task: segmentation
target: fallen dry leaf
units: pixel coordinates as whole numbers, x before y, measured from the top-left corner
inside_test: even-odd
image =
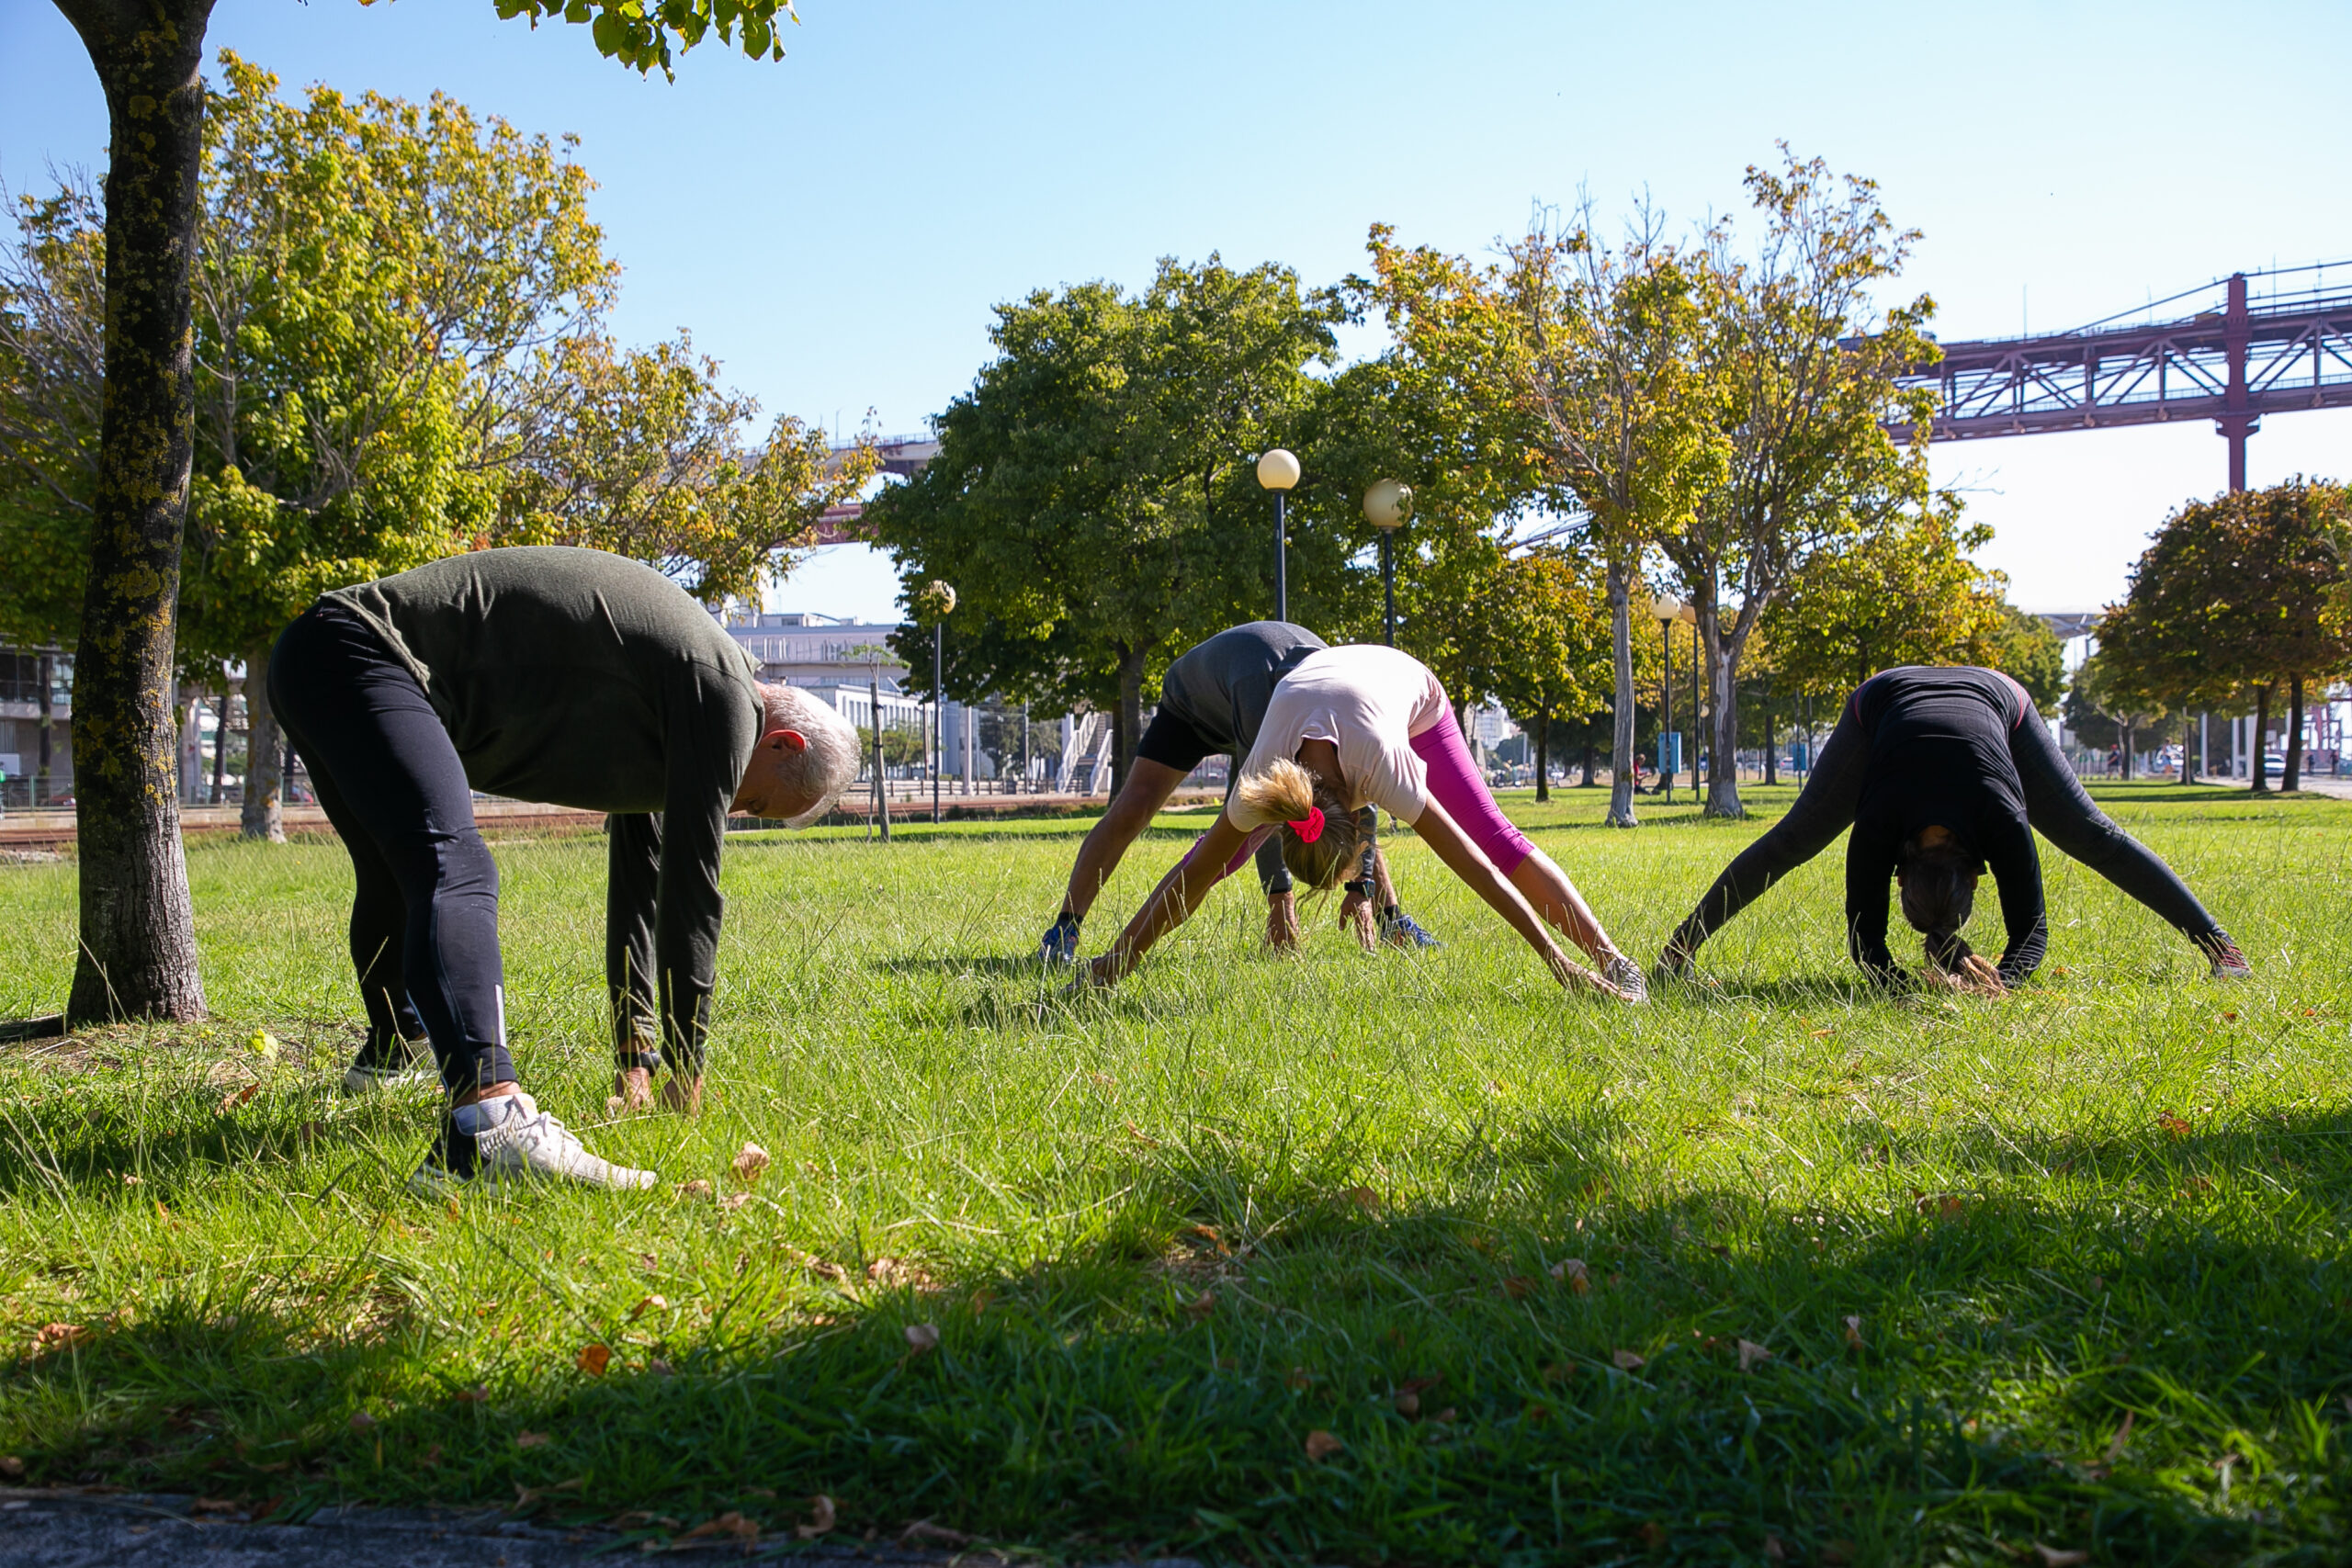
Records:
[[[773,1163],[766,1150],[754,1144],[746,1142],[731,1160],[731,1168],[737,1179],[747,1185],[756,1185]]]
[[[738,1511],[730,1510],[682,1533],[681,1540],[710,1539],[723,1536],[753,1543],[758,1540],[760,1529],[756,1521],[748,1519]]]
[[[2169,1112],[2159,1113],[2157,1120],[2158,1126],[2168,1134],[2176,1138],[2188,1136],[2194,1129],[2187,1120]]]
[[[1849,1348],[1857,1350],[1863,1348],[1863,1340],[1861,1333],[1861,1319],[1860,1315],[1848,1315],[1843,1319],[1845,1342]]]
[[[1317,1428],[1309,1432],[1304,1443],[1305,1452],[1310,1461],[1318,1462],[1343,1450],[1345,1444],[1327,1429]]]
[[[812,1495],[808,1500],[810,1522],[796,1527],[796,1535],[801,1540],[808,1540],[831,1531],[836,1526],[836,1511],[834,1502],[828,1495]]]
[[[1589,1293],[1590,1287],[1588,1266],[1582,1259],[1567,1258],[1552,1266],[1550,1272],[1555,1279],[1564,1281],[1572,1292],[1580,1295]]]
[[[366,1409],[355,1410],[347,1421],[352,1431],[364,1433],[374,1428],[378,1424],[377,1419]]]
[[[517,1433],[515,1443],[518,1448],[529,1449],[546,1446],[551,1442],[552,1438],[548,1433],[527,1430]]]
[[[223,1097],[218,1106],[219,1113],[224,1114],[250,1101],[254,1098],[259,1086],[257,1082],[247,1084],[242,1090],[231,1092]]]
[[[2090,1561],[2090,1552],[2083,1550],[2059,1549],[2036,1541],[2032,1548],[2046,1568],[2072,1568]]]
[[[1183,1311],[1197,1321],[1204,1319],[1215,1312],[1216,1301],[1214,1290],[1204,1290],[1198,1297],[1184,1306]]]
[[[1633,1371],[1645,1365],[1645,1358],[1629,1349],[1619,1348],[1612,1351],[1611,1358],[1612,1363],[1621,1371]]]
[[[22,1478],[26,1472],[25,1461],[19,1457],[12,1455],[0,1456],[0,1475],[4,1475],[11,1479]]]
[[[657,1357],[649,1360],[648,1371],[650,1374],[665,1378],[674,1375],[674,1369],[666,1359]]]
[[[461,1404],[476,1404],[486,1403],[489,1397],[486,1385],[477,1384],[469,1388],[462,1389],[457,1392],[454,1397]]]
[[[1568,1381],[1576,1375],[1576,1368],[1571,1364],[1555,1361],[1545,1365],[1542,1370],[1542,1378],[1547,1383],[1556,1383]]]
[[[1787,1551],[1777,1534],[1768,1533],[1764,1539],[1763,1547],[1763,1554],[1768,1560],[1778,1562],[1787,1561]]]
[[[38,1327],[33,1337],[33,1348],[36,1355],[58,1348],[76,1348],[88,1344],[93,1337],[90,1329],[85,1325],[52,1322]]]
[[[1361,1210],[1366,1213],[1376,1213],[1382,1206],[1382,1200],[1376,1192],[1368,1187],[1357,1186],[1347,1190],[1346,1196]]]
[[[930,1542],[951,1547],[967,1546],[974,1539],[970,1534],[937,1525],[927,1518],[910,1523],[900,1531],[899,1539],[901,1543]]]
[[[1644,1522],[1638,1532],[1645,1545],[1648,1550],[1655,1551],[1666,1542],[1668,1531],[1656,1520]]]
[[[987,1288],[982,1288],[974,1292],[969,1303],[971,1311],[975,1317],[982,1316],[995,1299],[994,1292]]]
[[[2127,1410],[2122,1422],[2104,1455],[2103,1463],[2111,1466],[2121,1454],[2127,1443],[2134,1423],[2135,1412]]]
[[[737,1192],[722,1195],[718,1200],[718,1204],[723,1210],[730,1213],[741,1209],[751,1201],[752,1194],[744,1192]]]
[[[649,1312],[658,1312],[666,1311],[669,1304],[663,1296],[657,1294],[650,1294],[640,1299],[632,1308],[628,1316],[631,1322],[637,1321]]]
[[[1746,1373],[1761,1362],[1773,1359],[1773,1351],[1759,1344],[1740,1337],[1736,1342],[1738,1370]]]
[[[675,1191],[679,1197],[692,1199],[706,1199],[713,1196],[712,1183],[707,1179],[696,1179],[677,1185]]]
[[[1505,1278],[1500,1283],[1500,1289],[1507,1297],[1513,1300],[1521,1300],[1529,1296],[1534,1291],[1534,1282],[1523,1276],[1515,1275]]]
[[[938,1348],[941,1337],[937,1325],[928,1323],[908,1325],[904,1330],[904,1336],[912,1354],[922,1355]]]
[[[608,1347],[601,1343],[591,1343],[581,1348],[575,1357],[575,1365],[581,1371],[592,1377],[603,1377],[608,1370],[612,1353]]]

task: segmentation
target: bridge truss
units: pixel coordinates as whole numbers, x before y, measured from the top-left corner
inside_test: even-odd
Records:
[[[1939,401],[1928,433],[1936,441],[2051,433],[2210,418],[2229,443],[2230,488],[2245,487],[2245,443],[2265,413],[2352,406],[2352,264],[2324,264],[2244,274],[2064,333],[1943,344],[1943,361],[1908,378],[1909,385],[1932,387]],[[2173,320],[2133,321],[2184,306]],[[1913,437],[1911,425],[1889,426],[1900,441]]]

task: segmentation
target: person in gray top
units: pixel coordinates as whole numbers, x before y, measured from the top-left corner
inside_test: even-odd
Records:
[[[428,1040],[450,1103],[438,1141],[411,1186],[437,1193],[526,1176],[642,1188],[652,1174],[607,1165],[522,1092],[508,1047],[497,917],[498,872],[472,821],[473,791],[608,813],[607,977],[618,1060],[615,1089],[628,1106],[650,1103],[654,1071],[671,1066],[662,1095],[674,1110],[697,1108],[723,903],[718,884],[725,819],[730,811],[803,822],[828,808],[860,764],[854,730],[832,709],[790,688],[760,684],[752,660],[682,588],[652,569],[599,550],[527,547],[468,553],[324,595],[282,634],[269,661],[268,694],[354,863],[356,887],[349,937],[369,1031],[345,1087],[359,1091],[407,1077],[419,1042]]]
[[[1048,964],[1073,962],[1084,915],[1124,856],[1187,774],[1212,754],[1232,758],[1235,772],[1254,743],[1278,682],[1327,643],[1305,627],[1281,621],[1256,621],[1218,632],[1179,656],[1166,671],[1158,711],[1137,744],[1135,761],[1105,814],[1082,842],[1059,915],[1040,942],[1040,957]],[[1364,809],[1364,852],[1355,877],[1345,884],[1340,923],[1354,926],[1368,949],[1377,936],[1398,947],[1434,947],[1440,943],[1401,909],[1373,832],[1377,813]],[[1255,856],[1259,876],[1269,901],[1268,941],[1278,949],[1293,948],[1300,938],[1295,885],[1277,845],[1269,840]]]

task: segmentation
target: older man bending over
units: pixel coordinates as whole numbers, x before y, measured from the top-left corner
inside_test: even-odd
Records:
[[[653,1073],[669,1063],[662,1098],[675,1110],[696,1109],[723,905],[718,885],[725,818],[731,810],[802,823],[825,811],[858,770],[856,734],[832,709],[790,688],[759,684],[750,658],[684,591],[652,569],[602,552],[562,547],[477,551],[324,595],[283,633],[269,661],[269,694],[353,860],[357,885],[349,936],[369,1030],[345,1088],[376,1088],[406,1073],[427,1038],[450,1100],[438,1138],[410,1186],[430,1195],[518,1179],[562,1179],[602,1187],[647,1188],[654,1175],[605,1163],[521,1090],[508,1050],[497,919],[498,872],[473,823],[473,790],[610,813],[606,969],[618,1058],[616,1090],[633,1107],[650,1103]]]

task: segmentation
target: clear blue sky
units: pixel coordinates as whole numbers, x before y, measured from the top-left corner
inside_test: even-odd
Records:
[[[1366,225],[1387,220],[1408,240],[1476,252],[1522,225],[1532,202],[1569,202],[1584,186],[1609,212],[1645,190],[1679,220],[1737,207],[1743,166],[1772,157],[1775,138],[1881,181],[1894,217],[1926,231],[1909,281],[1935,297],[1947,339],[2072,325],[2246,267],[2352,257],[2352,126],[2331,62],[2352,60],[2352,8],[2340,4],[1862,6],[1452,4],[888,4],[805,0],[784,63],[752,63],[708,47],[682,61],[676,84],[641,80],[594,56],[583,29],[497,22],[491,0],[220,0],[210,37],[286,77],[421,97],[437,88],[532,130],[580,132],[611,251],[628,266],[619,329],[645,340],[684,327],[770,410],[908,431],[967,385],[985,354],[989,306],[1035,288],[1101,276],[1139,283],[1159,254],[1280,260],[1321,281],[1358,265]],[[2146,533],[2173,503],[2222,486],[2223,444],[2203,425],[1941,446],[1938,467],[2000,535],[1985,553],[2029,607],[2090,606],[2117,593]],[[104,107],[79,42],[46,0],[0,0],[0,177],[17,192],[40,186],[49,163],[96,164],[104,153]],[[2250,446],[2254,483],[2298,471],[2352,476],[2352,411],[2274,416]],[[838,550],[784,593],[799,607],[890,615],[888,574]]]

